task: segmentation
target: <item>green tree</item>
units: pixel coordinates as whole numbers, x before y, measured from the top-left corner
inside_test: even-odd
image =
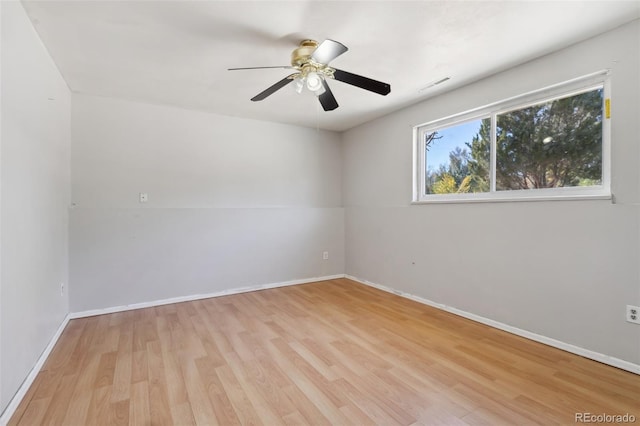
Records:
[[[462,182],[469,174],[469,163],[470,157],[468,151],[457,146],[454,150],[449,153],[449,160],[448,173],[453,176],[458,187]]]
[[[482,120],[478,133],[473,137],[471,142],[466,144],[469,149],[471,158],[470,158],[468,166],[470,182],[469,185],[469,192],[488,192],[490,189],[490,155],[491,133],[491,120],[487,118]]]
[[[598,183],[601,179],[602,149],[602,89],[589,92],[497,115],[497,147],[496,184],[498,189],[517,189],[548,188]]]
[[[446,165],[441,165],[436,172],[427,173],[427,187],[431,193],[439,194],[469,192],[471,188],[471,182],[469,178],[469,170],[470,156],[468,150],[457,147],[449,153],[449,163]]]

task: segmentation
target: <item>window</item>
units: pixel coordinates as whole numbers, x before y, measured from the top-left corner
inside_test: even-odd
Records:
[[[467,113],[415,127],[416,140],[414,201],[419,202],[572,198],[579,197],[609,198],[608,157],[608,108],[607,83],[604,73],[586,79],[582,79],[495,104]]]
[[[488,192],[490,188],[490,145],[489,140],[490,118],[479,118],[471,121],[424,133],[426,167],[425,180],[426,194],[468,193]]]

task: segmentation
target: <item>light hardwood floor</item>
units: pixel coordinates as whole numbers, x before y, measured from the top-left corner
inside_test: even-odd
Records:
[[[346,279],[329,281],[254,292],[72,320],[9,424],[14,425],[60,424],[75,425],[121,424],[141,425],[150,424],[250,424],[379,425],[440,424],[575,424],[575,413],[632,414],[640,424],[640,376],[536,343]]]

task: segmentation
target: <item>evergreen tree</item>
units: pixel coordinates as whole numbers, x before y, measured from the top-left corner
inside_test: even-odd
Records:
[[[496,178],[497,189],[517,189],[548,188],[568,186],[577,186],[583,183],[600,182],[602,171],[602,90],[597,90],[497,115],[497,161]]]
[[[470,181],[470,192],[488,192],[490,189],[490,152],[491,130],[491,120],[487,118],[482,120],[478,133],[473,137],[471,143],[466,143],[470,151],[471,158],[468,165]]]

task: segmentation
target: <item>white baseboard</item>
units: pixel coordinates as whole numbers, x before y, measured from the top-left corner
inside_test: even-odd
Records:
[[[133,304],[71,313],[69,319],[74,319],[119,312],[183,302],[237,294],[259,290],[310,283],[335,279],[344,278],[345,274],[339,274],[335,275],[302,279],[294,280],[283,282],[266,284],[246,287],[231,289],[213,293],[190,295]]]
[[[43,366],[71,318],[69,314],[67,314],[44,350],[16,393],[13,397],[0,417],[0,425],[5,426],[9,421],[13,415]]]
[[[418,302],[486,325],[541,343],[609,365],[640,375],[640,365],[604,354],[590,350],[512,326],[474,314],[464,311],[417,296],[390,288],[379,284],[370,282],[350,275],[345,275],[345,277],[356,282],[407,298]]]
[[[11,418],[37,376],[65,328],[70,319],[80,318],[143,308],[229,295],[253,291],[308,283],[342,278],[346,278],[377,289],[404,297],[472,320],[525,338],[535,341],[609,365],[640,375],[640,365],[586,349],[521,329],[429,300],[349,275],[339,274],[335,275],[288,281],[226,290],[214,293],[185,296],[121,306],[86,311],[67,314],[54,335],[34,366],[0,417],[0,425],[5,426]]]

